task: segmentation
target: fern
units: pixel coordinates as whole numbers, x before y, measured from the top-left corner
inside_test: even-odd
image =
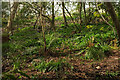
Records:
[[[35,63],[34,61],[33,65],[35,68],[36,69],[37,69],[42,72],[56,71],[58,71],[62,68],[67,67],[69,68],[70,66],[72,68],[70,64],[65,61],[67,60],[62,59],[60,60],[57,61],[57,62],[53,60],[51,60],[48,62],[44,61],[44,60],[40,63]]]
[[[57,34],[55,33],[50,36],[49,44],[47,46],[48,50],[54,42],[59,39],[60,35],[61,34]]]

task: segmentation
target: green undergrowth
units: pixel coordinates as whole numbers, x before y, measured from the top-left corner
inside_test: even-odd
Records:
[[[84,53],[85,55],[85,59],[89,59],[100,60],[107,56],[111,55],[111,44],[114,44],[110,41],[112,41],[118,38],[116,37],[115,36],[113,30],[109,26],[105,24],[93,25],[81,26],[81,28],[79,24],[76,24],[79,29],[80,30],[75,29],[75,27],[73,23],[70,23],[68,27],[64,26],[64,24],[61,24],[61,27],[57,27],[55,32],[45,30],[46,46],[48,51],[53,51],[53,53],[57,53],[58,54],[63,53],[67,54],[67,52],[72,52],[70,53],[76,54],[81,57],[80,54]],[[25,62],[29,61],[29,62],[33,60],[33,55],[38,55],[42,53],[44,54],[44,42],[42,34],[42,31],[38,32],[37,33],[36,29],[33,29],[33,25],[32,27],[18,28],[18,30],[13,34],[15,35],[10,36],[10,38],[9,47],[6,42],[5,44],[4,42],[3,46],[8,48],[5,48],[9,50],[2,55],[4,56],[8,56],[6,57],[10,59],[14,62],[9,63],[13,66],[18,64],[15,63],[19,63],[23,67],[25,66]],[[33,62],[34,68],[40,71],[41,72],[46,72],[53,71],[57,72],[60,69],[64,67],[69,68],[71,67],[69,63],[68,63],[64,60],[60,60],[56,61],[56,62],[52,60],[47,62],[43,60],[40,61],[42,62],[37,63]],[[118,43],[119,42],[116,42],[117,46],[119,46]],[[16,67],[19,68],[16,70],[19,70],[20,66]],[[21,72],[21,74],[23,74],[26,76],[25,74]],[[72,51],[72,50],[77,50],[73,52]],[[19,71],[15,73],[20,73]],[[13,75],[9,75],[7,76],[11,76]]]
[[[116,38],[111,27],[110,27],[106,25],[92,25],[82,26],[80,31],[74,29],[74,24],[72,23],[68,25],[70,26],[69,27],[65,27],[63,24],[61,27],[57,28],[55,32],[51,32],[49,33],[45,32],[46,42],[47,49],[54,50],[57,48],[62,50],[63,49],[73,50],[75,49],[86,50],[84,51],[94,53],[97,49],[98,53],[99,51],[101,52],[97,54],[104,53],[105,51],[104,52],[104,47],[105,47],[109,48],[110,44],[110,42]],[[44,41],[42,36],[42,32],[38,32],[32,27],[27,27],[20,29],[19,27],[18,31],[14,35],[10,37],[11,41],[9,45],[10,49],[11,54],[12,53],[16,52],[21,51],[22,54],[37,54],[40,48],[42,49],[44,46]],[[92,47],[88,47],[92,45],[89,44],[91,43],[95,46]],[[7,44],[2,44],[5,45]],[[88,54],[87,52],[86,54]]]
[[[60,70],[65,71],[66,71],[65,67],[66,68],[72,69],[73,68],[65,59],[61,59],[54,61],[56,60],[52,60],[48,61],[48,62],[43,59],[44,60],[42,60],[39,62],[37,62],[33,61],[32,63],[35,68],[36,69],[40,71],[41,72],[51,72],[49,71],[59,72]]]

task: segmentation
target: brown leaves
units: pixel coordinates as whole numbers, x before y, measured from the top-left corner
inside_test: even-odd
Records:
[[[90,47],[94,46],[93,40],[94,42],[94,36],[92,36],[88,42],[88,47]]]
[[[89,43],[88,46],[89,47],[95,46],[93,45],[95,44],[90,41],[87,42]]]

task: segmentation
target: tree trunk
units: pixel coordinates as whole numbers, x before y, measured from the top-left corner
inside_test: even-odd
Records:
[[[54,18],[55,20],[54,9],[54,2],[52,2],[52,17],[51,28],[52,26],[55,31],[55,25],[54,20],[55,22]]]
[[[85,1],[83,4],[84,12],[85,18],[84,22],[85,20],[85,25],[87,25],[86,13],[85,6]]]
[[[88,17],[88,21],[86,22],[90,22],[91,20],[91,3],[89,1],[89,12],[87,13],[89,13]]]
[[[45,23],[42,16],[42,12],[44,11],[42,6],[42,2],[40,5],[40,21],[42,28],[43,37],[44,43],[44,49],[45,55],[44,53],[45,57],[47,55],[46,51],[47,52],[46,44],[46,40],[44,30],[45,32],[44,28],[45,30]]]
[[[8,20],[7,29],[8,34],[10,30],[11,34],[13,34],[13,23],[16,12],[19,4],[18,2],[14,2],[12,7],[11,10],[10,15]]]
[[[120,20],[120,0],[118,4],[119,5],[118,9],[118,13],[119,17],[118,15],[119,22]]]
[[[62,4],[62,8],[64,21],[65,26],[67,26],[67,22],[65,14],[65,9],[64,11],[65,6],[63,1]]]
[[[108,12],[111,16],[113,22],[117,31],[118,36],[119,40],[120,43],[120,24],[118,18],[112,5],[110,2],[105,2]]]
[[[79,2],[79,21],[80,25],[82,21],[81,19],[81,15],[82,7],[82,2]]]

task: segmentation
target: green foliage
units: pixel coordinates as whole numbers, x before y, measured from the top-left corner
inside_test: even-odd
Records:
[[[27,77],[29,79],[31,78],[25,73],[19,70],[17,71],[16,72],[23,76]]]
[[[4,80],[8,79],[11,80],[15,80],[19,78],[20,80],[22,76],[27,77],[29,79],[31,78],[25,73],[19,70],[15,70],[12,72],[15,72],[10,74],[8,73],[3,74],[3,75],[2,79]],[[19,73],[20,75],[18,78],[13,74],[15,73]]]
[[[94,26],[90,25],[85,26],[88,28],[92,28]]]
[[[48,33],[45,34],[46,39],[46,43],[47,49],[53,50],[57,50],[54,48],[67,48],[72,50],[75,49],[82,49],[90,53],[88,53],[85,55],[90,54],[88,55],[92,57],[94,56],[98,56],[96,58],[102,57],[104,53],[104,48],[106,49],[104,44],[108,45],[110,44],[109,42],[115,38],[113,31],[106,25],[97,25],[99,26],[93,25],[87,25],[87,29],[86,26],[82,26],[81,31],[80,33],[74,30],[74,24],[72,23],[70,23],[68,28],[63,27],[59,27],[55,33],[54,32]],[[23,55],[30,54],[38,54],[39,49],[43,49],[44,43],[43,38],[41,33],[37,33],[33,28],[34,27],[27,27],[20,29],[21,28],[17,29],[20,31],[10,37],[13,41],[14,39],[14,43],[11,43],[10,46],[11,52],[15,51],[16,52],[18,50],[23,51],[22,53]],[[94,47],[90,49],[87,49],[88,45],[88,41],[90,41],[93,36],[94,40],[92,42],[94,45]],[[97,47],[98,45],[99,43],[101,46],[102,47]],[[61,24],[61,26],[64,26],[64,24]],[[94,54],[97,53],[99,53],[98,54]],[[101,55],[98,55],[100,54],[101,52]],[[91,54],[93,55],[89,55]]]
[[[3,18],[2,19],[2,27],[6,27],[8,22],[7,23],[7,19]]]
[[[70,22],[69,27],[58,27],[56,31],[57,32],[46,32],[45,35],[46,39],[46,43],[47,49],[55,52],[56,53],[62,51],[60,52],[67,53],[63,50],[66,49],[69,53],[69,50],[73,50],[75,49],[82,50],[84,51],[80,53],[86,52],[86,58],[92,58],[96,60],[101,59],[105,56],[106,56],[105,52],[109,52],[109,47],[110,41],[115,39],[114,33],[113,32],[111,28],[110,29],[107,25],[86,25],[91,28],[86,28],[86,26],[82,26],[81,28],[81,32],[78,31],[74,29],[74,24]],[[6,55],[10,57],[15,61],[19,59],[21,61],[25,61],[27,60],[26,57],[31,56],[34,54],[38,54],[43,53],[44,47],[44,41],[42,35],[42,33],[38,33],[37,31],[32,28],[34,27],[27,27],[23,28],[19,28],[18,31],[14,35],[10,37],[11,41],[9,44],[9,46],[10,52],[5,54]],[[89,48],[88,49],[89,41],[91,41],[94,45],[93,47]],[[17,56],[11,57],[13,56],[9,56],[13,54],[15,55],[16,52]],[[61,26],[64,26],[62,23]],[[24,54],[24,57],[19,57],[22,56],[23,56]],[[94,40],[91,39],[94,38]],[[91,27],[89,26],[93,26]],[[57,50],[58,49],[60,50]]]
[[[80,16],[78,12],[73,12],[72,16],[75,21],[75,24],[70,21],[68,21],[72,19],[68,16],[66,16],[68,24],[68,27],[63,24],[63,16],[61,16],[55,17],[55,21],[60,22],[60,26],[55,30],[55,32],[50,29],[48,25],[50,24],[46,22],[45,28],[46,30],[45,31],[46,45],[48,53],[55,51],[56,54],[58,50],[61,53],[65,53],[62,55],[66,55],[68,52],[73,53],[78,53],[78,54],[77,57],[81,58],[79,59],[84,59],[84,56],[78,56],[80,54],[85,53],[85,59],[92,59],[99,60],[108,55],[111,54],[110,51],[111,50],[110,46],[112,43],[110,42],[117,38],[119,38],[114,35],[112,28],[107,25],[103,23],[98,24],[94,25],[90,23],[85,26],[86,25],[76,23],[78,21],[79,17]],[[18,79],[22,79],[22,76],[26,77],[30,79],[30,77],[25,73],[21,71],[24,66],[26,62],[32,62],[30,61],[35,59],[34,58],[39,57],[38,54],[43,57],[41,54],[42,52],[44,55],[44,42],[42,32],[37,32],[37,30],[33,29],[33,26],[29,26],[35,23],[37,15],[34,15],[34,13],[38,13],[39,9],[38,6],[34,5],[38,3],[29,3],[31,4],[25,3],[23,7],[19,9],[13,22],[13,28],[17,28],[18,29],[13,31],[14,34],[10,36],[10,42],[7,42],[2,44],[2,48],[4,53],[3,56],[5,57],[6,61],[6,62],[5,66],[10,64],[13,68],[12,70],[3,74],[5,80],[7,79],[14,80]],[[65,59],[61,59],[55,60],[45,61],[44,59],[39,62],[33,62],[33,64],[34,68],[42,72],[48,72],[52,71],[54,72],[58,72],[61,70],[65,72],[67,68],[68,69],[73,68]],[[91,20],[95,21],[100,20],[100,16],[98,12],[91,13],[89,16],[89,9],[86,9],[86,15],[87,19],[90,15]],[[2,21],[4,27],[7,25],[8,15],[5,11],[9,9],[4,10]],[[106,18],[108,18],[109,23],[113,25],[112,20],[113,19],[109,20],[109,15],[105,13],[100,13]],[[108,73],[106,74],[112,76],[116,76],[119,74],[115,72],[116,73]],[[81,13],[81,18],[84,19],[84,14],[83,9]],[[120,19],[120,14],[117,8],[115,8],[117,14],[118,12],[118,16]],[[47,4],[46,2],[44,6],[48,6],[46,10],[50,8]],[[100,7],[104,6],[104,4],[99,4],[98,7]],[[8,7],[8,3],[4,5],[2,6],[4,7]],[[38,10],[34,11],[33,11],[32,7],[33,7]],[[94,11],[94,8],[90,8],[90,11]],[[19,73],[21,75],[19,76],[14,76]],[[38,26],[39,20],[38,21],[36,25],[37,26]],[[3,34],[4,37],[4,35],[6,36],[8,34]],[[79,54],[77,50],[81,50],[79,52]],[[82,64],[85,62],[79,62]],[[37,75],[32,78],[35,79],[33,78],[39,75]],[[91,19],[91,15],[92,13],[92,17]],[[51,18],[51,17],[47,15],[47,16]],[[77,25],[77,29],[75,25]],[[90,3],[93,4],[94,6],[94,3]],[[72,57],[71,53],[70,56]],[[65,73],[68,74],[68,72]],[[31,6],[29,5],[32,4]],[[58,22],[57,25],[59,24]]]
[[[78,12],[75,12],[72,14],[74,19],[78,18],[79,14]]]
[[[61,27],[64,27],[64,24],[61,24]]]
[[[55,17],[55,20],[60,21],[64,20],[63,19],[63,17],[61,16],[57,17]]]
[[[26,47],[31,47],[40,46],[40,44],[41,43],[37,42],[39,38],[37,37],[41,34],[37,33],[36,32],[33,28],[34,27],[26,27],[21,29],[19,28],[17,33],[10,37],[11,40],[14,40],[14,42],[10,44],[11,50],[15,51],[18,50],[29,49]],[[34,49],[34,48],[33,47],[33,49]]]
[[[29,79],[31,78],[25,73],[19,70],[20,64],[21,63],[17,62],[13,64],[15,65],[14,66],[13,69],[8,72],[4,73],[3,74],[3,78],[1,79],[5,80],[8,79],[12,80],[16,80],[17,78],[17,76],[13,75],[16,73],[19,73],[20,75],[18,78],[21,78],[21,76],[27,77]]]
[[[112,53],[109,52],[111,48],[107,45],[102,45],[96,44],[96,45],[91,47],[87,47],[85,57],[91,59],[100,60],[104,58],[102,57],[108,56]],[[107,53],[108,53],[108,54],[107,55]]]
[[[74,23],[70,23],[69,25],[70,27],[74,27]]]
[[[16,80],[15,76],[12,74],[8,74],[6,75],[1,79],[5,80],[9,79],[10,80]]]
[[[48,44],[47,48],[51,48],[49,47],[54,46],[55,47],[54,43],[59,39],[60,35],[60,34],[53,33],[50,37],[51,38],[48,37],[46,41],[48,42]]]
[[[104,52],[102,51],[103,50],[95,47],[90,47],[92,48],[88,48],[88,50],[86,52],[85,56],[86,58],[90,58],[91,60],[91,58],[97,60],[103,58],[104,54]]]
[[[120,71],[112,72],[110,72],[106,71],[106,75],[111,77],[116,76],[118,76],[120,73]]]
[[[2,46],[2,52],[4,53],[8,51],[9,47],[10,47],[9,42],[5,42],[7,43],[3,43]],[[3,53],[3,55],[4,55],[4,54]]]
[[[65,59],[61,59],[56,61],[52,60],[51,60],[47,62],[43,60],[42,61],[38,63],[39,62],[35,63],[37,62],[33,62],[33,64],[35,68],[36,69],[37,69],[42,72],[56,71],[57,73],[59,70],[63,70],[65,67],[70,68],[71,68],[71,65],[68,63],[67,63]]]
[[[67,21],[71,20],[71,17],[70,16],[66,16]]]
[[[100,17],[99,13],[95,11],[93,14],[95,17]]]

